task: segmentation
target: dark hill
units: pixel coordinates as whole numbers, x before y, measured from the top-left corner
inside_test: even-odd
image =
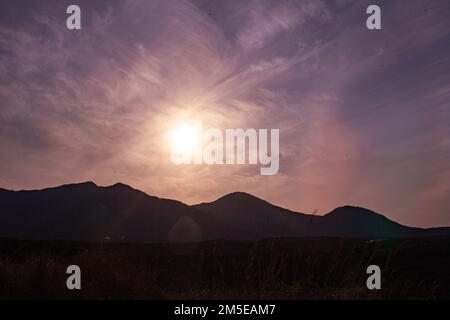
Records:
[[[91,182],[87,182],[31,191],[11,191],[0,189],[0,237],[45,240],[109,241],[140,242],[195,241],[216,239],[247,240],[281,237],[307,237],[314,236],[368,238],[416,237],[423,236],[450,235],[449,228],[428,229],[410,228],[392,221],[381,215],[367,209],[354,207],[340,207],[324,216],[316,216],[295,212],[279,207],[246,193],[238,192],[227,195],[213,202],[190,206],[177,201],[154,197],[121,183],[102,188]]]
[[[169,238],[169,233],[180,217],[193,215],[196,210],[180,202],[176,201],[156,198],[122,184],[118,184],[107,187],[99,187],[91,182],[75,184],[35,191],[4,191],[0,193],[1,212],[0,217],[0,236],[15,238],[76,240],[99,241],[107,239],[136,242],[166,242]]]

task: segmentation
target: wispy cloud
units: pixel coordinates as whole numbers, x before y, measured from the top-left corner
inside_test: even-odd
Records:
[[[450,26],[448,1],[410,1],[406,11],[402,1],[380,1],[383,11],[383,31],[370,33],[365,27],[365,11],[368,1],[202,1],[80,1],[83,17],[83,29],[77,33],[65,29],[65,1],[33,1],[26,4],[10,0],[2,2],[0,25],[0,147],[0,177],[2,186],[16,189],[41,187],[82,180],[96,180],[100,185],[123,181],[150,193],[191,202],[210,200],[227,192],[245,190],[290,208],[310,212],[316,209],[325,212],[342,203],[366,206],[413,225],[449,225],[448,190],[450,118],[450,76],[444,71],[450,69]],[[176,167],[171,163],[168,136],[171,128],[184,119],[200,119],[208,126],[272,128],[281,128],[281,173],[273,177],[260,177],[256,167]]]

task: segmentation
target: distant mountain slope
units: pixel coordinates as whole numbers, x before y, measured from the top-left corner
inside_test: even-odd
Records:
[[[338,237],[374,237],[381,238],[419,236],[433,233],[428,230],[417,228],[407,227],[390,220],[384,216],[373,211],[363,208],[348,206],[343,206],[335,209],[323,217],[323,219],[325,226],[324,231]]]
[[[241,238],[244,234],[247,239],[256,239],[272,237],[294,237],[311,235],[311,226],[321,218],[319,217],[291,211],[271,204],[263,200],[246,193],[240,192],[236,192],[225,196],[213,202],[196,205],[194,207],[199,210],[211,214],[218,222],[228,227],[229,233],[223,238]],[[230,232],[238,232],[237,236]]]
[[[107,239],[142,242],[166,242],[169,238],[169,233],[181,216],[194,216],[194,209],[177,201],[156,198],[122,184],[118,184],[108,187],[99,187],[91,182],[79,184],[67,185],[56,188],[51,188],[38,191],[0,192],[0,236],[4,237],[42,239],[57,239],[98,241]]]
[[[352,207],[340,207],[324,216],[316,216],[299,213],[275,206],[263,200],[248,194],[240,192],[229,194],[213,202],[190,206],[177,201],[153,197],[123,184],[117,184],[107,187],[100,187],[90,182],[32,191],[11,191],[0,189],[0,237],[31,239],[96,241],[156,242],[179,241],[196,241],[216,239],[247,240],[278,237],[294,237],[317,236],[371,238],[407,237],[450,235],[450,228],[427,229],[411,228],[403,226],[367,209]]]
[[[200,204],[195,206],[199,210],[210,213],[225,223],[236,222],[240,228],[245,230],[256,238],[267,237],[271,234],[275,236],[297,237],[312,236],[366,238],[384,238],[429,236],[450,235],[450,228],[423,229],[404,226],[390,220],[384,216],[364,208],[348,206],[337,208],[324,216],[317,216],[294,212],[274,205],[246,193],[236,192],[225,196],[213,202]]]

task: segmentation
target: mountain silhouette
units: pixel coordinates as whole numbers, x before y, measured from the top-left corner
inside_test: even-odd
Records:
[[[257,239],[271,237],[286,237],[307,236],[311,224],[320,218],[315,216],[292,211],[273,205],[268,202],[243,192],[235,192],[227,195],[211,203],[204,203],[193,206],[197,209],[210,215],[218,222],[227,227],[228,233],[222,236],[225,238],[241,238],[243,234],[247,239]]]
[[[375,238],[417,237],[450,235],[450,228],[421,229],[404,226],[368,209],[347,206],[338,208],[323,216],[310,215],[292,211],[279,207],[246,193],[240,192],[229,194],[213,202],[190,206],[178,201],[154,197],[121,183],[106,187],[101,187],[92,182],[85,182],[40,190],[24,191],[13,191],[0,189],[0,237],[41,240],[148,242],[167,242],[196,241],[220,239],[237,240],[255,240],[267,238],[290,237],[316,237]]]
[[[3,190],[0,194],[1,211],[0,218],[0,236],[14,238],[78,240],[89,241],[98,241],[108,239],[138,242],[156,242],[167,240],[168,233],[182,215],[193,216],[194,209],[180,202],[153,197],[123,184],[117,184],[107,187],[100,187],[91,182],[33,191],[25,191],[13,192]]]

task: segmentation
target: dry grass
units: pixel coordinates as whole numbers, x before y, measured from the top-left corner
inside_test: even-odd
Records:
[[[175,245],[99,244],[0,240],[0,298],[7,299],[242,299],[448,299],[450,295],[450,239],[434,239],[396,240],[373,242],[358,240],[323,239],[270,240],[253,243],[247,242],[228,242],[220,241],[196,244]],[[366,266],[377,263],[382,269],[382,290],[373,292],[366,288]],[[80,265],[82,272],[82,291],[70,291],[66,289],[66,267],[72,264]]]

